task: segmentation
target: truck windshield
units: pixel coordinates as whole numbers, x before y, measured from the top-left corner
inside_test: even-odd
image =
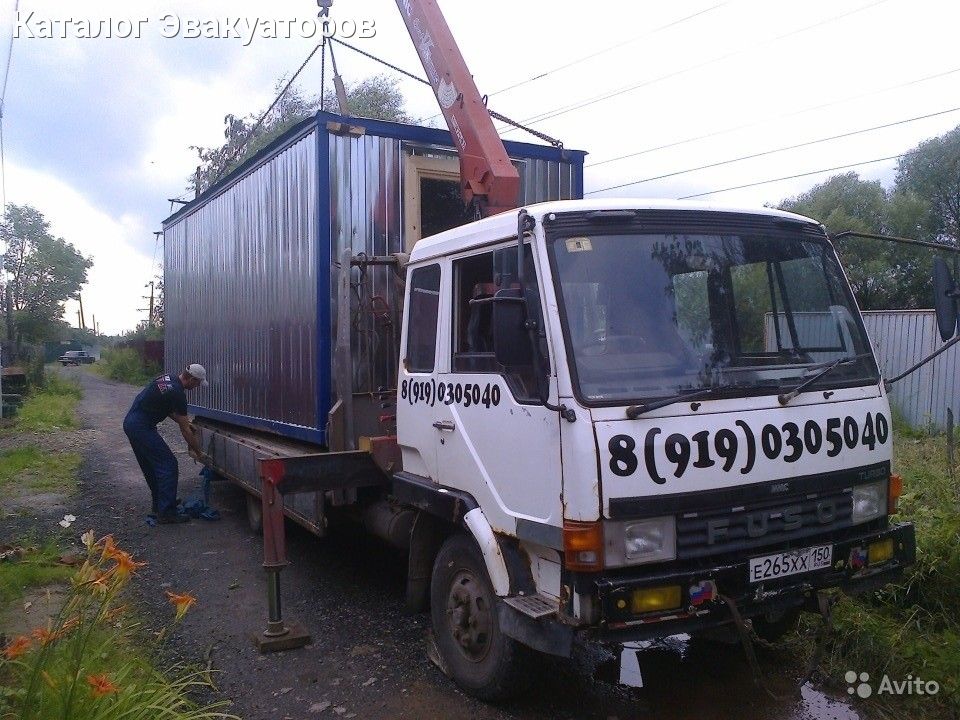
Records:
[[[664,233],[579,223],[575,232],[561,229],[547,235],[574,380],[582,400],[599,405],[648,401],[702,388],[713,388],[718,395],[778,393],[784,386],[802,382],[831,361],[850,357],[816,385],[818,389],[877,383],[878,373],[855,304],[831,246],[811,232],[770,227],[753,231],[738,224],[736,235],[719,232]]]

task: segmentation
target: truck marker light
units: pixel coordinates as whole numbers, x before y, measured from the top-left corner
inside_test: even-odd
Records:
[[[564,550],[564,564],[567,569],[577,571],[600,571],[603,567],[603,550],[604,544],[602,524],[598,521],[588,522],[564,520],[563,530]]]
[[[903,491],[903,478],[898,474],[891,474],[889,480],[888,505],[888,514],[895,514],[898,510],[898,501]]]
[[[868,550],[868,564],[871,566],[886,562],[892,558],[894,553],[893,538],[889,538],[884,540],[876,542],[870,544]]]
[[[634,590],[631,594],[631,613],[637,614],[675,609],[681,606],[681,589],[679,585]]]

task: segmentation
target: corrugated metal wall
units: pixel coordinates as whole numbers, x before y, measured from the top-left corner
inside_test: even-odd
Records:
[[[412,154],[429,154],[457,158],[452,150],[404,140],[367,134],[357,136],[329,134],[331,252],[335,262],[345,248],[352,248],[353,254],[384,255],[402,251],[405,226],[403,200],[405,159]],[[401,299],[392,270],[381,267],[369,269],[364,278],[364,286],[355,299],[353,345],[355,392],[370,392],[382,387],[395,387]],[[573,198],[577,168],[569,162],[513,157],[521,178],[522,204]],[[331,318],[335,337],[337,266],[331,266]],[[360,272],[353,270],[354,283],[360,282]],[[371,297],[381,298],[385,303],[369,302]],[[389,343],[392,352],[382,352]]]
[[[957,376],[960,371],[960,349],[955,345],[926,365],[897,383],[891,389],[890,400],[911,426],[919,428],[931,425],[940,428],[946,427],[946,408],[952,407],[955,413],[960,411],[960,383]],[[917,310],[913,311],[874,311],[864,313],[864,324],[876,353],[884,377],[892,377],[907,369],[942,345],[933,310]]]
[[[366,133],[338,134],[336,116],[321,113],[296,136],[253,162],[252,168],[207,199],[202,197],[165,222],[166,367],[173,368],[198,361],[207,367],[212,385],[189,398],[206,416],[277,430],[304,439],[322,441],[334,389],[325,390],[331,361],[319,351],[335,347],[336,292],[341,252],[349,247],[353,254],[386,255],[404,250],[404,162],[413,153],[457,157],[451,149],[419,138],[444,135],[438,130],[366,121]],[[364,275],[354,268],[353,326],[354,390],[361,394],[395,386],[403,288],[389,267],[370,267]],[[512,144],[520,172],[523,203],[572,198],[578,193],[583,154],[571,150],[571,162],[522,157],[525,151],[538,156],[554,151]],[[318,336],[318,328],[329,318],[331,334]],[[326,252],[329,236],[329,259],[318,255]]]
[[[317,174],[316,129],[311,131],[205,203],[164,227],[165,268],[166,365],[169,370],[197,361],[207,368],[211,385],[191,393],[190,404],[245,416],[316,428],[317,356]]]

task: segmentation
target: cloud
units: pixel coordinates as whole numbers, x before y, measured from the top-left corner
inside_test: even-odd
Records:
[[[115,218],[97,207],[96,203],[74,187],[46,172],[7,163],[9,203],[34,205],[51,223],[52,232],[70,242],[84,255],[92,258],[94,263],[88,274],[88,282],[82,291],[86,323],[91,326],[94,314],[104,334],[114,334],[134,327],[146,314],[139,311],[144,282],[150,280],[152,257],[135,248],[143,237],[153,237],[136,215],[128,214]],[[70,301],[64,319],[76,325],[76,301]]]

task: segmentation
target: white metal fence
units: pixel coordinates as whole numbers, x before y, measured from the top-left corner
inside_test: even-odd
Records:
[[[901,311],[868,311],[863,313],[864,324],[877,357],[883,377],[895,377],[942,345],[933,310],[905,310]],[[960,343],[893,386],[890,395],[891,403],[911,427],[945,427],[947,407],[960,409],[960,382],[957,377],[960,370]],[[811,357],[818,361],[836,357],[836,352],[851,346],[850,338],[842,337],[844,326],[832,312],[794,313],[795,328],[802,346],[823,348],[826,352],[810,352]],[[765,344],[768,351],[777,349],[776,330],[771,312],[765,316]],[[789,335],[782,316],[780,334],[785,338]]]
[[[891,403],[912,427],[934,426],[941,429],[945,427],[947,408],[960,409],[958,372],[960,368],[960,348],[955,345],[926,365],[892,386],[890,397]],[[942,345],[933,310],[907,310],[903,311],[869,311],[863,313],[865,326],[875,351],[884,377],[892,377],[907,369]]]

